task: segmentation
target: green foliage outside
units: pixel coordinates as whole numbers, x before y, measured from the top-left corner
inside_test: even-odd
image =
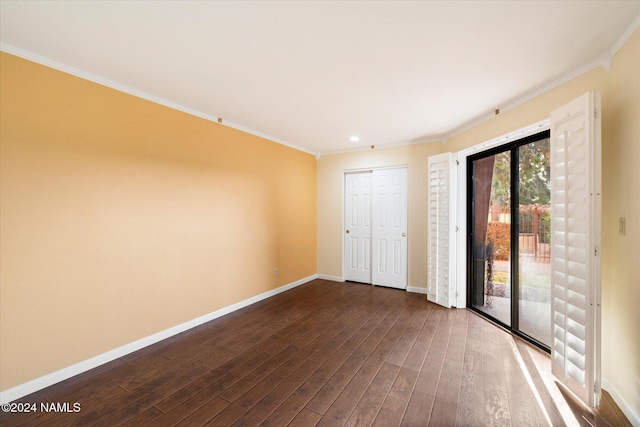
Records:
[[[548,205],[550,201],[550,173],[549,150],[549,139],[544,139],[519,147],[519,171],[520,179],[519,186],[520,196],[519,205]],[[496,155],[495,159],[492,182],[491,205],[508,206],[511,200],[510,185],[510,171],[511,153],[507,151]]]
[[[520,233],[531,233],[533,229],[533,207],[539,207],[540,219],[538,230],[540,243],[550,244],[550,214],[548,208],[550,201],[550,178],[549,139],[543,139],[519,147],[518,151],[519,161],[519,179]],[[503,206],[508,213],[508,207],[511,202],[511,190],[510,186],[511,176],[510,164],[511,160],[511,152],[507,151],[495,155],[493,174],[492,179],[491,206]],[[492,238],[496,244],[496,260],[504,260],[508,258],[510,235],[509,227],[490,222],[487,234],[487,241]]]

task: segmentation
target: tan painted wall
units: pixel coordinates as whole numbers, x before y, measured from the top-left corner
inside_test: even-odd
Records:
[[[610,75],[610,94],[605,113],[603,128],[603,215],[602,323],[603,378],[610,382],[605,387],[615,387],[640,418],[640,190],[640,29],[617,53],[613,60]],[[626,235],[620,235],[618,231],[618,217],[626,217]]]
[[[346,169],[409,164],[409,286],[426,287],[426,225],[427,199],[425,187],[428,156],[448,151],[456,152],[516,130],[549,117],[551,111],[591,90],[600,90],[602,98],[603,120],[603,242],[602,375],[636,413],[640,414],[640,292],[640,252],[637,248],[640,237],[640,193],[637,188],[640,183],[640,72],[638,63],[640,54],[640,30],[636,32],[614,56],[610,73],[600,67],[590,71],[493,118],[456,135],[445,143],[435,143],[323,156],[318,162],[318,273],[342,277],[342,177]],[[627,236],[618,235],[618,216],[627,216]]]
[[[248,298],[316,273],[316,159],[311,155],[2,53],[0,59],[0,389],[4,390]],[[279,277],[274,278],[273,268],[279,268]]]

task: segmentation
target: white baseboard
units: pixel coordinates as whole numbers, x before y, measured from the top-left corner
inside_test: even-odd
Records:
[[[427,289],[425,288],[410,286],[408,286],[406,290],[407,290],[407,292],[422,294],[427,294]]]
[[[327,280],[331,281],[340,282],[344,282],[345,280],[344,278],[336,276],[326,275],[322,274],[318,274],[317,277],[319,279]]]
[[[91,358],[19,385],[0,392],[0,403],[4,404],[20,398],[94,368],[185,331],[270,297],[306,283],[319,277],[315,274],[255,296],[170,328],[127,344]]]
[[[606,378],[602,378],[602,389],[606,390],[611,396],[615,402],[629,420],[634,427],[640,427],[640,416],[622,396],[613,385]]]

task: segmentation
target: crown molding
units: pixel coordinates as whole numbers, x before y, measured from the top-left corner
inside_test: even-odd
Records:
[[[225,120],[221,117],[201,112],[197,110],[133,88],[74,67],[59,62],[5,43],[0,43],[0,51],[2,51],[45,66],[110,88],[142,99],[216,123],[225,126],[295,149],[309,154],[316,155],[317,153],[297,145],[249,128],[245,126]]]
[[[610,58],[612,58],[634,33],[640,26],[640,14],[636,16],[636,17],[619,38],[612,46],[609,51]]]
[[[5,43],[0,43],[0,50],[31,61],[102,85],[164,106],[250,134],[315,156],[317,160],[325,155],[329,155],[372,150],[371,146],[363,146],[334,151],[318,152],[297,145],[233,122],[228,121],[220,117],[202,112],[121,84],[99,76],[67,65]],[[612,58],[640,26],[640,13],[625,30],[611,48],[592,61],[578,68],[533,90],[525,95],[500,106],[501,114],[508,111],[596,68],[603,67],[607,72],[610,70]],[[418,144],[438,142],[445,143],[449,139],[481,124],[495,117],[494,110],[481,114],[446,133],[418,141],[408,141],[374,146],[379,149]]]
[[[339,150],[335,150],[317,153],[316,158],[318,159],[323,156],[356,152],[369,151],[373,149],[383,149],[422,144],[439,142],[443,143],[447,140],[443,136],[439,136],[439,135],[432,138],[427,138],[414,141],[407,141],[395,143],[391,143],[379,145],[367,146],[361,146],[345,149]]]
[[[523,96],[507,103],[500,107],[500,112],[503,113],[519,106],[530,100],[535,98],[563,84],[599,67],[601,67],[608,72],[610,71],[612,59],[618,51],[636,31],[640,26],[640,13],[625,30],[611,48],[607,51],[588,63],[574,70],[535,89]],[[392,144],[381,145],[375,148],[386,148],[405,145],[438,142],[445,143],[451,138],[494,118],[496,114],[492,111],[481,114],[446,133],[425,140]],[[371,148],[365,147],[360,147],[356,148],[318,153],[315,157],[319,159],[322,155],[340,154],[343,153],[369,150]]]
[[[599,67],[603,67],[608,72],[610,68],[611,60],[611,56],[607,53],[600,56],[596,59],[579,68],[533,90],[525,95],[499,107],[501,114],[513,109],[563,84]],[[449,139],[481,124],[495,117],[495,113],[492,111],[477,117],[456,128],[446,135],[445,140]]]
[[[610,71],[612,59],[617,52],[627,41],[640,26],[640,15],[638,15],[626,29],[609,50],[587,64],[535,89],[522,97],[516,99],[500,107],[501,114],[508,111],[561,85],[599,67],[603,67],[608,72]],[[495,117],[494,112],[487,112],[455,128],[450,132],[445,135],[443,139],[447,140],[455,136]]]
[[[611,58],[608,53],[606,53],[601,55],[592,61],[548,83],[541,86],[524,96],[514,101],[508,103],[500,108],[501,112],[510,110],[561,85],[599,67],[603,67],[608,72],[610,68]]]

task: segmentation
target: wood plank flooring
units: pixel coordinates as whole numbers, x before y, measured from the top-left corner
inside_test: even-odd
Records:
[[[545,356],[466,309],[444,309],[427,301],[424,295],[359,284],[316,280],[213,321],[18,400],[33,403],[80,403],[79,413],[60,413],[0,414],[1,426],[174,426],[386,426],[511,426],[565,425],[565,421],[539,373],[528,373]]]

